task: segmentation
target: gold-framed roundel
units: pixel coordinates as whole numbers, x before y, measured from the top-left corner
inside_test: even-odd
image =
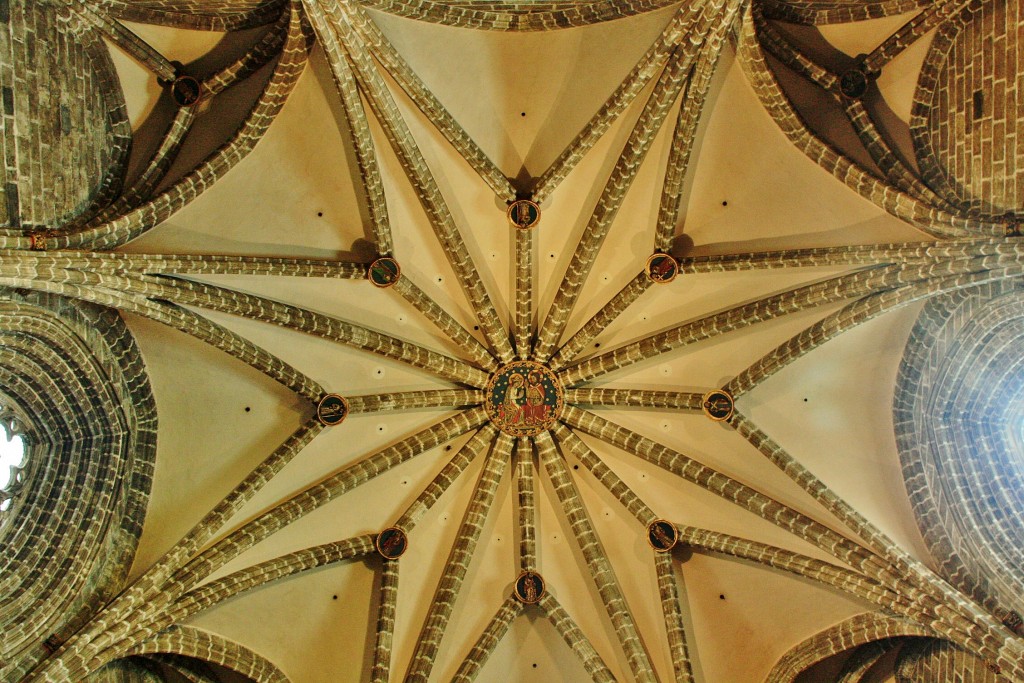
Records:
[[[668,552],[672,550],[678,542],[678,531],[674,524],[664,519],[657,519],[648,526],[647,531],[647,540],[649,545],[657,552]]]
[[[704,413],[709,419],[719,422],[725,421],[732,417],[734,410],[734,399],[730,393],[721,389],[718,389],[707,392],[702,399],[702,409]]]
[[[492,423],[501,431],[512,436],[534,436],[549,428],[559,417],[564,404],[564,390],[556,375],[544,365],[531,361],[515,361],[501,367],[492,376],[485,390],[485,408]]]
[[[528,605],[535,604],[541,600],[545,594],[546,586],[545,581],[539,573],[527,570],[521,573],[517,578],[513,586],[514,596],[522,603]]]
[[[397,559],[403,555],[408,547],[408,538],[404,531],[398,527],[389,527],[381,531],[375,539],[375,546],[379,554],[386,559],[391,560]]]
[[[679,265],[675,258],[668,254],[658,252],[649,257],[645,265],[645,272],[648,278],[653,282],[659,284],[666,284],[675,280],[679,273]]]
[[[349,405],[347,400],[343,397],[337,394],[328,394],[321,398],[317,405],[316,414],[318,421],[325,426],[334,426],[339,424],[344,421],[349,411]]]
[[[512,202],[508,207],[506,214],[510,224],[515,228],[522,230],[528,230],[536,227],[539,225],[541,214],[539,205],[534,201],[527,199],[519,199]]]
[[[371,263],[367,270],[367,279],[375,286],[379,288],[388,288],[394,286],[401,276],[401,269],[399,263],[394,258],[388,257],[380,257]]]

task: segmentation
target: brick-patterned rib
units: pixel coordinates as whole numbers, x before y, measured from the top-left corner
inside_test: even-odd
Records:
[[[963,263],[938,262],[906,265],[896,265],[863,270],[791,289],[782,293],[731,308],[653,335],[573,365],[560,372],[559,377],[566,386],[575,386],[611,372],[705,339],[744,328],[750,325],[787,314],[863,296],[928,278],[964,271]]]
[[[104,249],[118,246],[140,235],[166,219],[198,196],[218,178],[239,162],[255,146],[276,116],[302,72],[306,59],[306,40],[297,6],[292,6],[288,35],[282,54],[266,87],[242,125],[229,141],[187,176],[152,201],[111,222],[74,233],[51,238],[54,248],[85,247]]]
[[[878,73],[887,64],[931,30],[950,19],[971,3],[971,0],[939,0],[932,3],[921,12],[916,15],[868,54],[864,63],[867,73]]]
[[[271,662],[255,652],[215,634],[187,626],[175,626],[155,636],[146,642],[135,647],[129,654],[172,653],[220,665],[260,683],[288,683],[288,679],[283,672]]]
[[[509,596],[492,618],[466,657],[453,678],[451,683],[472,683],[479,673],[515,618],[522,612],[524,606],[513,596]]]
[[[983,653],[988,658],[1007,662],[1007,666],[1024,670],[1024,648],[1020,643],[1007,639],[1001,626],[987,613],[966,599],[898,546],[886,535],[834,493],[747,419],[737,413],[730,419],[731,424],[759,450],[845,525],[885,558],[886,564],[865,572],[873,578],[895,587],[925,608],[935,610],[935,621],[929,622],[930,626],[955,642]]]
[[[412,185],[428,217],[441,246],[464,291],[485,335],[493,350],[504,363],[513,358],[511,344],[482,281],[477,272],[443,196],[393,99],[369,54],[337,4],[331,3],[325,6],[312,0],[304,0],[304,4],[315,21],[322,15],[326,16],[316,23],[324,32],[335,31],[352,62],[357,79]]]
[[[653,409],[662,409],[698,412],[702,410],[703,394],[678,392],[631,389],[582,388],[565,390],[565,401],[575,405],[579,404],[597,406],[634,407]]]
[[[693,31],[702,13],[697,4],[684,4],[673,17],[655,43],[651,46],[601,107],[538,180],[533,190],[534,201],[543,202],[605,133],[647,84],[663,67],[677,43]]]
[[[306,5],[307,16],[311,21],[326,55],[332,75],[350,130],[357,163],[362,182],[362,188],[371,220],[377,252],[382,255],[392,255],[394,250],[387,204],[374,143],[366,114],[353,72],[343,47],[327,22],[316,9]]]
[[[766,20],[761,3],[751,3],[750,15],[754,22],[759,43],[763,48],[797,74],[826,91],[834,93],[837,89],[838,79],[836,75],[829,70],[821,66],[794,47],[792,43],[780,34],[772,23]]]
[[[550,592],[545,592],[538,604],[556,630],[577,656],[595,683],[615,683],[616,679],[596,650],[575,622]]]
[[[453,457],[395,523],[395,525],[407,533],[411,532],[419,520],[437,501],[469,465],[475,459],[494,441],[498,429],[489,423],[481,428]]]
[[[486,459],[478,481],[466,510],[463,520],[426,615],[405,680],[408,683],[427,683],[445,630],[480,536],[507,462],[513,451],[513,437],[502,433],[497,439],[493,449]]]
[[[518,496],[517,523],[520,537],[519,550],[519,563],[521,571],[537,571],[536,517],[533,448],[532,439],[525,437],[519,437],[516,443],[516,488]]]
[[[263,321],[334,341],[396,360],[452,381],[466,384],[478,388],[486,386],[489,375],[458,360],[352,323],[297,307],[222,288],[186,280],[160,280],[132,278],[138,288],[146,295]]]
[[[866,644],[857,649],[840,671],[837,683],[861,683],[869,670],[878,663],[881,658],[897,644],[893,640],[887,639]]]
[[[90,23],[96,27],[112,42],[148,69],[160,79],[164,81],[172,81],[176,75],[175,67],[158,51],[133,32],[117,21],[110,18],[100,11],[96,11],[86,4],[73,0],[73,4]]]
[[[725,387],[735,398],[746,393],[789,364],[844,332],[890,311],[942,293],[979,285],[1012,277],[1024,271],[1024,265],[1012,265],[1000,267],[995,263],[985,263],[991,259],[972,259],[963,266],[964,270],[976,269],[981,272],[967,272],[946,277],[938,277],[913,283],[906,286],[865,297],[820,320],[774,349],[737,375]],[[993,270],[984,270],[990,265],[996,266]]]
[[[675,102],[688,74],[690,64],[677,50],[670,58],[625,145],[622,154],[618,159],[575,250],[544,322],[539,331],[534,353],[535,359],[541,362],[548,360],[561,337],[577,299],[606,235],[662,123]]]
[[[135,0],[90,0],[95,4],[112,14],[133,21],[197,30],[224,32],[256,27],[273,21],[288,4],[288,0],[166,0],[142,2]]]
[[[794,23],[810,25],[823,25],[861,21],[869,19],[894,16],[914,11],[926,4],[931,0],[861,0],[857,2],[835,2],[828,0],[803,0],[796,2],[789,0],[761,0],[766,12],[772,18]]]
[[[671,553],[654,552],[654,559],[658,582],[659,592],[676,683],[694,683],[694,677],[688,651],[682,606]]]
[[[718,23],[709,33],[701,49],[682,100],[673,135],[661,194],[655,232],[654,250],[668,252],[671,248],[681,206],[682,195],[698,126],[726,36],[737,16],[740,4],[734,0],[727,0],[722,8]]]
[[[1024,246],[1000,238],[960,239],[937,242],[880,244],[857,246],[827,247],[704,256],[679,259],[681,273],[727,272],[762,268],[767,269],[843,265],[882,265],[896,263],[916,263],[931,259],[938,261],[970,256],[982,256],[1009,253],[1024,253]]]
[[[533,275],[534,235],[532,230],[515,229],[515,305],[513,327],[513,338],[517,359],[524,360],[531,358],[532,352],[533,305],[534,281]]]
[[[290,365],[237,334],[187,310],[172,304],[149,301],[139,296],[123,294],[124,289],[96,286],[84,286],[74,283],[65,283],[60,280],[72,278],[80,280],[86,278],[91,282],[105,281],[103,277],[93,273],[53,270],[49,279],[32,280],[6,276],[7,268],[0,265],[0,282],[8,286],[23,287],[62,295],[143,316],[193,336],[234,357],[282,384],[299,395],[311,400],[317,399],[323,392],[319,384]],[[110,286],[116,287],[117,281],[109,281]],[[45,279],[47,273],[44,269],[41,273]]]
[[[743,20],[738,43],[739,60],[763,105],[789,140],[810,158],[861,195],[895,216],[936,237],[953,237],[976,233],[1002,234],[1005,228],[1000,224],[985,222],[950,214],[930,206],[877,179],[847,157],[817,137],[808,129],[779,85],[766,61],[759,42],[750,9]]]
[[[58,669],[70,665],[61,659],[81,665],[81,651],[90,641],[114,628],[121,629],[120,636],[126,635],[124,626],[130,623],[129,615],[134,611],[150,609],[154,600],[166,605],[169,601],[161,587],[193,555],[271,479],[325,427],[314,419],[303,425],[240,483],[169,551],[110,604],[94,616],[81,632],[69,640],[53,658]],[[58,675],[53,681],[62,680]]]
[[[287,35],[289,16],[287,12],[283,12],[274,26],[267,31],[258,42],[254,45],[242,56],[232,63],[222,68],[203,80],[203,89],[205,96],[214,96],[251,75],[280,53]]]
[[[235,557],[286,526],[334,499],[415,456],[481,425],[487,418],[484,410],[480,408],[461,413],[434,425],[343,469],[269,510],[223,538],[183,566],[149,598],[133,618],[111,624],[85,647],[76,651],[75,662],[84,667],[91,658],[105,651],[116,651],[132,641],[132,634],[144,633],[165,606]],[[84,675],[83,671],[73,670],[72,680]]]
[[[561,505],[562,512],[569,523],[604,605],[635,679],[642,682],[656,681],[654,670],[640,637],[635,623],[616,576],[570,474],[557,450],[556,444],[548,432],[544,432],[535,437],[538,453]]]
[[[378,612],[377,616],[375,641],[373,651],[373,662],[370,675],[371,683],[388,683],[391,669],[391,658],[396,620],[399,580],[399,569],[400,563],[396,560],[384,560],[381,573]]]
[[[619,502],[645,529],[658,518],[656,514],[576,435],[567,427],[560,423],[555,425],[553,431],[559,446],[578,460]]]
[[[393,288],[451,339],[459,348],[469,354],[480,366],[489,371],[497,370],[498,364],[485,346],[474,337],[440,305],[435,302],[410,280],[408,276],[403,275],[395,284]]]
[[[347,18],[373,55],[396,81],[428,119],[480,176],[502,201],[512,201],[517,193],[508,179],[461,126],[412,70],[383,33],[357,2],[346,0],[342,4]]]
[[[368,534],[340,541],[332,542],[307,548],[252,565],[190,591],[177,600],[174,606],[163,613],[159,621],[148,628],[161,630],[170,624],[182,622],[199,612],[210,608],[222,602],[269,583],[321,567],[375,553],[374,535]]]
[[[808,638],[783,655],[765,679],[766,683],[793,683],[799,674],[817,662],[830,656],[867,643],[893,637],[908,636],[935,637],[934,632],[922,626],[883,612],[870,612],[857,615]]]
[[[378,412],[427,408],[462,408],[482,405],[484,397],[483,392],[475,390],[457,390],[432,390],[386,393],[370,395],[346,396],[350,413]]]
[[[531,1],[489,2],[477,0],[467,3],[452,3],[433,0],[359,0],[366,6],[397,15],[464,28],[505,31],[536,31],[588,25],[652,11],[673,3],[669,0],[563,0],[540,4]]]
[[[640,272],[597,312],[558,350],[550,360],[548,365],[551,370],[556,372],[563,368],[575,358],[585,347],[634,302],[653,284],[645,272]]]
[[[210,667],[205,662],[177,655],[159,653],[143,656],[147,660],[165,666],[179,675],[188,683],[218,683]]]
[[[575,428],[656,465],[750,512],[803,539],[857,569],[872,563],[874,556],[858,545],[820,523],[757,491],[715,470],[669,448],[591,413],[567,405],[563,410],[563,421]]]

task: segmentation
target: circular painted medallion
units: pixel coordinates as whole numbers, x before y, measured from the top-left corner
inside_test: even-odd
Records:
[[[202,96],[202,85],[199,80],[191,76],[185,75],[181,75],[174,79],[170,86],[170,92],[176,104],[180,107],[187,107],[196,104]]]
[[[656,253],[649,258],[646,264],[645,271],[649,279],[654,282],[659,284],[668,283],[674,280],[678,274],[679,270],[678,262],[669,254],[661,253]]]
[[[563,406],[564,394],[560,380],[546,367],[533,361],[517,361],[503,366],[492,377],[486,389],[486,408],[492,423],[505,433],[515,436],[530,436],[538,434],[553,424],[559,417]]]
[[[671,523],[665,520],[660,519],[651,523],[648,528],[648,542],[656,552],[668,552],[675,546],[678,540],[678,533],[676,527]]]
[[[728,419],[733,415],[734,405],[733,397],[727,392],[723,390],[713,390],[704,395],[702,404],[702,408],[706,416],[715,421],[724,421]]]
[[[383,257],[374,261],[368,268],[367,275],[372,284],[380,288],[387,288],[393,286],[399,279],[401,272],[400,266],[395,259],[388,257]]]
[[[531,200],[524,199],[520,199],[511,203],[507,211],[507,216],[511,224],[518,229],[527,230],[536,227],[540,221],[540,212],[539,205]]]
[[[337,394],[326,394],[320,401],[317,406],[317,419],[326,426],[333,426],[342,423],[348,414],[348,403],[345,398]]]
[[[381,532],[377,537],[375,545],[380,555],[387,559],[396,559],[403,555],[407,548],[408,542],[407,536],[403,530],[397,527],[389,527]]]
[[[540,601],[544,594],[545,590],[545,583],[540,574],[529,571],[524,571],[517,579],[514,585],[514,590],[515,596],[521,603],[528,604],[534,604]]]
[[[843,73],[840,77],[839,84],[840,90],[845,97],[852,99],[861,99],[867,92],[869,84],[869,79],[866,73],[860,68],[853,68]]]

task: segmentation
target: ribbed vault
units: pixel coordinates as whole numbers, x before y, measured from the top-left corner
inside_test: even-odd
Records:
[[[1008,76],[1024,22],[1011,2],[738,0],[545,2],[77,0],[1,2],[6,220],[0,235],[0,397],[24,427],[32,462],[0,523],[3,644],[0,678],[27,681],[627,680],[932,681],[943,670],[980,680],[1024,680],[1020,546],[1020,238],[1016,86]],[[987,34],[1001,37],[977,50],[998,65],[980,70],[965,101],[963,57]],[[930,44],[921,68],[908,68],[906,53]],[[974,137],[954,134],[969,113]],[[815,421],[819,395],[829,416]]]

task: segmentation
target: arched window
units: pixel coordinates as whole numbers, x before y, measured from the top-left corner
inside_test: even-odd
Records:
[[[24,481],[25,471],[27,463],[25,441],[20,433],[18,420],[7,411],[0,410],[0,457],[0,511],[6,511],[10,506],[13,497]]]

